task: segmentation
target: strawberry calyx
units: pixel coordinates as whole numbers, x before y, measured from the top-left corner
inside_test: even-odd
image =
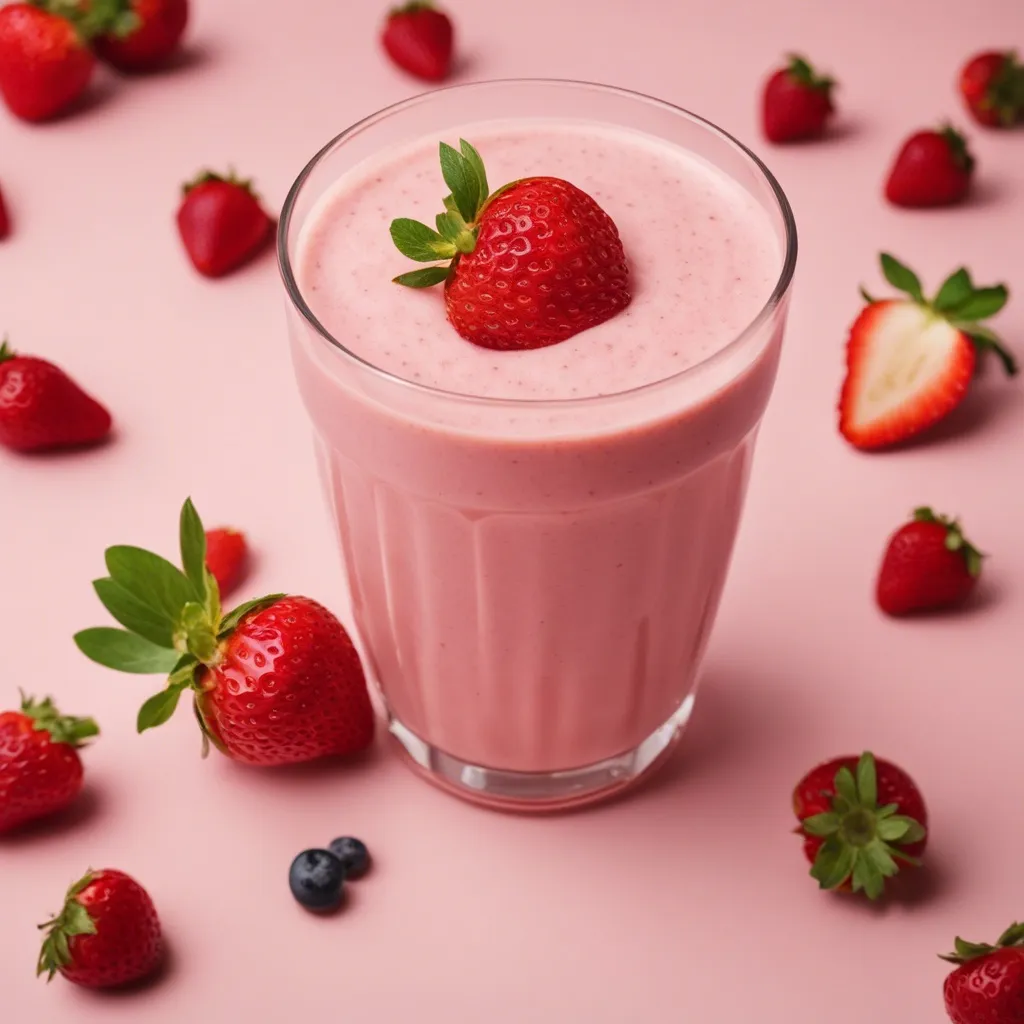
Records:
[[[51,980],[58,970],[70,964],[71,958],[68,939],[76,935],[96,934],[97,929],[93,919],[85,907],[77,898],[94,880],[95,874],[90,868],[86,875],[68,889],[62,910],[57,916],[38,926],[45,934],[37,966],[37,976],[47,973],[47,981]]]
[[[259,198],[254,189],[252,179],[239,178],[233,169],[229,168],[228,175],[222,175],[209,169],[205,169],[197,174],[193,179],[183,184],[182,189],[183,195],[187,195],[199,186],[215,182],[223,183],[234,186],[246,192],[254,198]]]
[[[460,256],[475,251],[480,219],[489,203],[516,183],[512,182],[490,193],[483,161],[476,149],[464,139],[459,139],[460,151],[441,141],[439,148],[442,177],[451,191],[443,201],[444,211],[435,217],[436,230],[423,223],[407,218],[397,218],[391,222],[390,231],[393,242],[402,254],[418,262],[433,263],[443,259],[448,262],[399,275],[392,281],[408,287],[425,288],[443,282],[456,267]]]
[[[141,20],[131,6],[131,0],[27,0],[32,6],[63,19],[72,24],[80,38],[87,42],[101,35],[111,35],[122,38],[130,34],[140,26]]]
[[[975,943],[964,940],[958,936],[955,940],[954,947],[954,952],[947,954],[939,954],[941,960],[960,965],[986,956],[999,949],[1019,947],[1024,946],[1024,923],[1014,923],[1002,933],[995,945],[984,943]]]
[[[832,77],[818,73],[806,58],[798,54],[791,53],[787,55],[788,62],[786,70],[790,78],[800,85],[812,90],[830,93],[836,83]]]
[[[942,525],[946,530],[945,546],[948,551],[961,553],[964,558],[969,575],[976,578],[980,575],[984,555],[967,540],[957,519],[935,514],[929,507],[919,507],[913,511],[913,518],[914,522],[936,523]]]
[[[1003,126],[1012,126],[1024,112],[1024,65],[1018,59],[1015,51],[1009,51],[1003,55],[1003,62],[998,72],[989,83],[984,95],[978,103],[980,109],[994,111]]]
[[[926,830],[919,822],[909,816],[898,814],[898,804],[878,805],[876,761],[870,752],[863,752],[854,773],[844,765],[836,772],[830,810],[802,819],[803,834],[823,839],[810,871],[821,889],[835,890],[848,884],[853,892],[863,891],[872,901],[882,895],[886,879],[897,875],[901,863],[917,865],[919,861],[898,847],[914,845],[925,838]]]
[[[937,132],[947,144],[954,162],[959,169],[969,174],[974,170],[975,160],[969,150],[966,137],[950,124],[946,123],[937,128]]]
[[[4,362],[12,360],[17,357],[15,352],[11,349],[7,338],[5,337],[0,343],[0,365]]]
[[[105,554],[108,576],[92,583],[101,603],[124,628],[98,627],[81,631],[73,637],[80,650],[93,661],[119,671],[142,674],[167,674],[167,686],[143,704],[136,721],[139,733],[164,723],[172,716],[185,689],[201,692],[203,670],[221,664],[224,645],[245,615],[273,604],[286,595],[273,594],[243,603],[224,615],[217,582],[206,565],[206,539],[204,527],[190,499],[185,499],[180,518],[181,570],[160,556],[140,548],[125,546],[109,547]],[[210,733],[200,717],[206,739]]]
[[[944,319],[970,339],[979,353],[990,351],[998,357],[1007,375],[1014,376],[1018,371],[1016,360],[995,332],[980,322],[1000,312],[1010,297],[1005,284],[983,287],[975,286],[967,269],[960,267],[943,282],[935,296],[930,300],[925,297],[920,279],[914,272],[888,253],[881,253],[880,258],[883,274],[888,282],[934,316]],[[861,286],[860,294],[869,305],[878,301]]]
[[[38,701],[21,693],[20,713],[32,720],[34,730],[48,732],[53,743],[62,743],[76,748],[82,746],[84,741],[98,735],[99,731],[98,725],[93,719],[61,715],[50,697]]]
[[[436,10],[436,5],[429,0],[410,0],[405,4],[391,8],[389,12],[390,17],[413,14],[423,11]]]

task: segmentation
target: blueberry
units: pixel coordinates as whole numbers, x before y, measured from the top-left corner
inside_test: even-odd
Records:
[[[369,868],[370,864],[369,852],[366,846],[361,840],[351,837],[341,837],[332,841],[329,848],[331,853],[340,860],[344,868],[346,879],[355,879],[364,875]]]
[[[345,869],[340,859],[328,850],[310,849],[299,854],[292,862],[289,873],[289,883],[293,896],[302,906],[315,911],[329,911],[338,907],[342,901]]]

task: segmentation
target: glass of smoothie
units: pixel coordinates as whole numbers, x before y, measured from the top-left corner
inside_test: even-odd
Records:
[[[792,211],[776,180],[750,151],[711,123],[665,102],[612,87],[563,81],[520,80],[476,83],[422,94],[364,119],[333,139],[306,166],[288,195],[280,223],[279,256],[288,299],[289,332],[298,385],[313,424],[320,471],[335,521],[360,641],[394,736],[411,765],[434,783],[476,802],[504,808],[547,811],[605,798],[636,782],[665,758],[692,711],[701,665],[729,568],[759,427],[776,373],[797,246]],[[412,217],[432,225],[447,191],[438,159],[441,140],[458,148],[460,138],[471,142],[484,161],[492,187],[532,176],[563,178],[592,197],[616,224],[627,261],[632,299],[624,310],[562,342],[534,349],[498,351],[465,341],[446,317],[443,287],[408,289],[392,279],[417,267],[396,249],[388,230],[393,218]]]

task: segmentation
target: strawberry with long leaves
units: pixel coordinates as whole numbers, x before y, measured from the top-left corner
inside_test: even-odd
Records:
[[[274,594],[248,601],[224,615],[217,583],[206,565],[206,534],[191,500],[186,500],[180,516],[181,570],[158,555],[137,547],[117,546],[106,550],[107,577],[94,581],[95,591],[110,614],[125,628],[99,627],[77,633],[74,640],[87,657],[111,669],[138,674],[167,674],[166,686],[143,704],[136,720],[139,732],[164,724],[173,714],[183,693],[193,691],[195,712],[205,738],[233,759],[255,765],[279,765],[356,752],[369,746],[374,734],[374,718],[359,657],[344,627],[326,608],[308,598]]]

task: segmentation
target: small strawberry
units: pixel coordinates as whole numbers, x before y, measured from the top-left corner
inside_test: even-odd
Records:
[[[927,842],[927,811],[921,794],[912,779],[898,767],[865,751],[859,758],[851,756],[834,759],[813,769],[800,780],[793,793],[793,809],[800,822],[797,832],[804,836],[804,853],[812,865],[810,875],[818,881],[820,889],[864,892],[872,901],[882,895],[886,880],[896,875],[903,867],[918,866]]]
[[[770,142],[781,143],[816,138],[823,134],[827,122],[834,111],[832,96],[835,83],[831,77],[819,75],[808,61],[799,55],[789,55],[787,66],[776,70],[765,84],[762,103],[762,118],[764,134]]]
[[[2,192],[0,192],[0,241],[8,236],[10,232],[10,219],[5,204]]]
[[[957,520],[934,514],[927,506],[915,509],[911,521],[899,528],[889,540],[877,580],[876,595],[879,606],[889,615],[900,616],[916,612],[950,607],[962,603],[974,590],[981,572],[983,555],[966,539]]]
[[[58,972],[74,984],[93,989],[117,987],[141,980],[153,974],[162,963],[164,948],[159,920],[151,898],[141,885],[122,871],[107,869],[89,873],[69,888],[60,914],[39,928],[46,931],[37,967],[37,975],[46,974],[48,982]]]
[[[953,1024],[1024,1024],[1024,924],[1014,923],[1002,934],[995,945],[968,942],[958,937],[955,941],[955,952],[939,957],[958,966],[947,977],[944,984],[944,999],[946,1011]]]
[[[123,71],[134,72],[151,70],[163,66],[178,48],[187,24],[189,12],[188,0],[122,0],[127,9],[118,31],[102,35],[95,40],[94,49],[98,56],[107,63]]]
[[[1005,285],[976,288],[965,268],[958,269],[942,285],[934,299],[926,300],[918,276],[887,254],[881,254],[882,269],[888,282],[910,297],[903,299],[875,300],[861,289],[868,304],[851,327],[846,354],[847,370],[839,403],[840,432],[853,446],[866,450],[886,448],[918,435],[948,415],[966,396],[980,352],[992,352],[1000,359],[1008,376],[1017,373],[1016,362],[994,333],[980,322],[1000,311],[1009,295]]]
[[[98,727],[92,719],[61,716],[50,698],[38,702],[23,695],[20,710],[0,713],[0,834],[29,822],[50,815],[67,808],[79,795],[83,782],[83,767],[77,751],[87,739],[99,735]]]
[[[448,319],[465,340],[492,349],[530,349],[554,344],[607,320],[625,308],[631,300],[629,273],[623,248],[615,223],[593,198],[565,180],[549,177],[523,178],[489,194],[485,170],[478,151],[463,139],[460,152],[441,142],[440,151],[442,174],[452,193],[444,200],[445,211],[436,217],[437,231],[411,219],[395,219],[389,228],[396,247],[406,256],[423,263],[451,259],[449,265],[429,267],[395,277],[396,283],[419,288],[443,282]]]
[[[206,531],[206,565],[216,580],[222,595],[234,590],[244,575],[248,558],[248,550],[244,534],[232,528],[217,528]]]
[[[205,276],[216,278],[235,270],[259,253],[272,237],[274,222],[261,206],[250,181],[237,179],[232,173],[225,178],[208,170],[183,187],[184,195],[176,216],[179,232],[186,250],[196,269]]]
[[[226,615],[222,614],[218,584],[206,564],[205,532],[191,501],[185,501],[180,526],[183,572],[159,556],[134,547],[112,547],[105,552],[109,577],[94,582],[95,591],[111,615],[127,629],[99,628],[79,632],[74,639],[83,653],[100,664],[125,672],[168,674],[167,687],[143,704],[137,722],[140,733],[170,719],[184,690],[193,690],[195,711],[205,737],[232,759],[255,765],[280,765],[361,751],[373,741],[374,717],[359,656],[343,626],[327,609],[307,598],[275,594],[242,604]]]
[[[949,125],[936,130],[922,130],[910,136],[902,146],[889,173],[885,187],[886,198],[895,205],[906,207],[933,207],[955,204],[965,197],[969,189],[976,163],[963,136]]]
[[[111,429],[111,417],[106,409],[82,390],[60,369],[51,363],[35,357],[16,355],[5,342],[0,345],[0,444],[17,451],[28,451],[79,446],[94,443],[106,437]]]
[[[381,38],[384,49],[395,64],[414,76],[429,81],[440,81],[447,77],[451,67],[454,39],[453,25],[449,17],[426,0],[412,0],[403,6],[392,9],[387,16]]]
[[[978,123],[986,126],[1009,127],[1024,118],[1024,68],[1013,51],[1001,52],[990,51],[975,55],[962,69],[959,81],[960,91],[969,112]]]

